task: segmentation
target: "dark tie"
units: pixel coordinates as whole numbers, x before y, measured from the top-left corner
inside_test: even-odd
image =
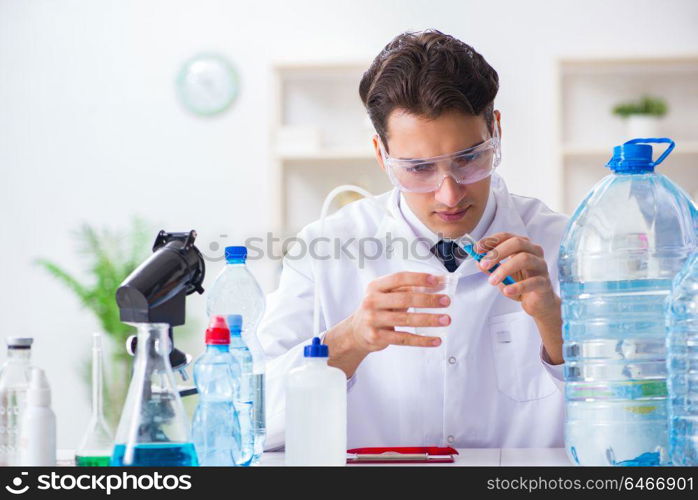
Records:
[[[451,240],[441,240],[432,247],[432,252],[441,260],[445,267],[450,272],[454,272],[458,267],[457,257],[463,258],[465,255],[463,251],[458,247],[457,243]]]

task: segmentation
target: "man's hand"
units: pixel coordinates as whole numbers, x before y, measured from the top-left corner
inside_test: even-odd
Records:
[[[439,337],[429,337],[400,331],[399,327],[410,326],[414,327],[443,326],[448,325],[452,319],[447,315],[407,312],[409,308],[432,308],[447,307],[450,303],[450,299],[447,295],[414,291],[420,287],[432,288],[438,286],[438,277],[427,273],[401,272],[379,278],[369,283],[360,307],[350,316],[326,332],[324,343],[329,346],[329,364],[342,369],[349,378],[355,371],[359,364],[369,353],[381,350],[392,344],[399,345],[425,347],[434,347],[440,345],[441,341]]]
[[[522,308],[536,321],[545,349],[553,365],[563,363],[562,350],[562,336],[561,301],[554,291],[550,278],[542,247],[531,242],[528,238],[507,233],[497,233],[479,241],[477,247],[479,253],[488,252],[480,263],[481,271],[486,272],[496,264],[501,264],[489,277],[489,282],[498,287],[505,296],[521,302]],[[511,276],[517,283],[510,285],[501,284],[506,276]]]

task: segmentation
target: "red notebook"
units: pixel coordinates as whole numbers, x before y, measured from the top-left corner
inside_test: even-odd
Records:
[[[394,464],[405,463],[454,463],[454,455],[458,454],[456,449],[449,447],[368,447],[366,448],[356,448],[346,451],[350,455],[354,455],[347,458],[347,463],[352,464],[390,463]]]

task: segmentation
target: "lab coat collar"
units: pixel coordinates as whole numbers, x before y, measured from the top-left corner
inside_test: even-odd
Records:
[[[403,217],[414,234],[416,236],[423,239],[430,249],[439,241],[438,235],[428,228],[416,215],[409,206],[403,194],[398,191],[398,195],[397,204],[400,215]]]
[[[428,228],[414,213],[409,206],[405,198],[404,194],[400,192],[398,198],[398,205],[399,211],[410,227],[415,235],[429,242],[431,248],[440,241],[438,235]],[[492,223],[496,210],[496,200],[493,190],[490,189],[485,209],[479,221],[474,229],[470,232],[470,236],[476,240],[481,239],[488,228]]]
[[[494,197],[495,204],[494,215],[489,226],[481,228],[480,222],[476,228],[480,233],[479,238],[501,232],[508,232],[524,236],[528,236],[525,224],[513,203],[511,196],[504,181],[496,172],[492,174],[491,193]],[[399,238],[411,243],[418,236],[405,219],[400,209],[400,191],[394,188],[389,194],[385,202],[386,213],[378,227],[375,236],[378,240],[386,242],[386,251],[389,257],[393,257],[390,242]],[[411,252],[407,252],[407,260],[427,265],[443,272],[444,268],[442,262],[430,252],[431,245],[426,237],[422,236],[421,246],[418,257]],[[481,272],[473,259],[466,259],[452,274],[459,277],[475,274]]]

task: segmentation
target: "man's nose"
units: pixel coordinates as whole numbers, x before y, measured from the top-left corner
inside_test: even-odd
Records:
[[[435,200],[449,207],[453,207],[458,205],[465,195],[465,191],[464,186],[458,184],[451,176],[447,176],[443,179],[442,183],[435,193]]]

